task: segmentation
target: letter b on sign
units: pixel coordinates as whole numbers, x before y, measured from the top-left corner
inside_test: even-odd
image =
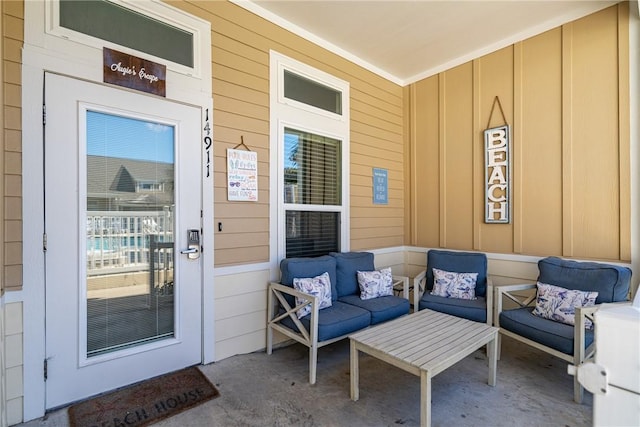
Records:
[[[487,145],[487,150],[490,150],[499,148],[503,148],[507,146],[507,133],[505,127],[500,127],[502,128],[491,129],[484,132],[488,132]]]

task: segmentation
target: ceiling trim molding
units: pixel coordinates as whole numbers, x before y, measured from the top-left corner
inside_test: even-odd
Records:
[[[398,77],[344,49],[260,6],[251,0],[228,0],[232,3],[267,20],[272,23],[297,35],[339,56],[352,62],[377,75],[403,87],[478,58],[527,39],[552,29],[594,13],[611,6],[618,2],[614,0],[594,1],[576,1],[572,10],[498,41],[455,58],[407,78]],[[632,0],[637,5],[640,0]]]
[[[407,83],[402,79],[383,70],[347,51],[310,32],[299,26],[290,22],[275,14],[261,7],[249,0],[228,0],[232,3],[247,10],[317,45],[370,71],[402,87]]]
[[[617,1],[612,1],[605,4],[593,2],[575,3],[580,6],[566,14],[561,15],[499,41],[481,48],[432,68],[422,72],[404,80],[402,85],[408,85],[436,74],[481,57],[511,45],[525,40],[550,30],[612,6]]]

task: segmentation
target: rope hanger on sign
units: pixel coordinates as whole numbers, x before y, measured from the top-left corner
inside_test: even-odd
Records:
[[[237,144],[233,149],[236,149],[240,147],[244,147],[247,151],[251,151],[251,150],[244,142],[243,136],[241,134],[241,143]]]
[[[490,128],[491,121],[496,104],[497,103],[500,110],[500,112],[502,116],[504,125],[508,125],[508,123],[502,107],[498,96],[496,95],[493,102],[486,129]]]

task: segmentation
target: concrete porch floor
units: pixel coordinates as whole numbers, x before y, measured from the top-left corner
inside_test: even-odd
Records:
[[[275,350],[270,356],[263,352],[235,356],[200,368],[218,388],[222,396],[155,424],[162,427],[243,426],[418,426],[420,418],[419,398],[420,390],[419,378],[369,356],[360,354],[360,401],[354,402],[349,399],[349,341],[344,340],[320,349],[318,356],[318,380],[315,386],[308,385],[308,352],[306,347],[297,344]],[[586,392],[582,406],[573,402],[573,378],[567,374],[567,363],[509,338],[502,338],[502,358],[498,363],[498,379],[496,387],[487,386],[488,366],[483,348],[432,379],[432,426],[536,426],[588,426],[592,424],[592,395]],[[66,409],[62,409],[21,426],[67,427],[68,423]]]

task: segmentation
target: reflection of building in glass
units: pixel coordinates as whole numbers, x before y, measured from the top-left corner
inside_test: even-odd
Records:
[[[87,211],[150,211],[161,210],[165,207],[173,205],[174,175],[174,165],[170,163],[153,162],[111,157],[87,155]]]
[[[168,255],[162,251],[158,252],[159,245],[168,244],[172,246],[173,239],[174,175],[174,163],[168,163],[101,156],[87,155],[87,274],[91,276],[117,272],[146,271],[149,263],[154,261],[168,268],[173,266],[173,251]]]

